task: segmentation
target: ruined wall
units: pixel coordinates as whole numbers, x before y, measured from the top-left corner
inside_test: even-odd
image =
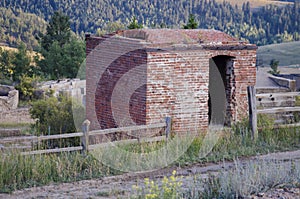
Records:
[[[256,46],[248,46],[248,50],[246,46],[238,46],[234,49],[230,50],[217,50],[211,49],[208,54],[210,58],[219,55],[225,55],[235,57],[233,60],[233,69],[231,74],[233,79],[232,82],[232,101],[233,105],[232,114],[234,121],[239,121],[244,118],[248,116],[248,105],[247,90],[247,86],[255,86],[256,80]]]
[[[86,48],[87,48],[86,79],[87,83],[86,111],[87,119],[91,121],[90,129],[113,128],[119,126],[128,126],[138,124],[145,124],[146,120],[145,110],[146,96],[146,63],[147,55],[143,46],[139,40],[131,39],[124,39],[116,37],[103,39],[104,38],[87,37]]]
[[[40,86],[39,84],[39,88],[45,91],[47,91],[51,90],[55,93],[52,94],[56,97],[62,94],[69,96],[70,96],[79,103],[83,105],[85,105],[86,85],[86,80],[74,79],[65,79],[67,80],[51,81],[43,82]]]
[[[207,106],[208,98],[208,65],[202,62],[203,51],[195,51],[167,50],[164,52],[149,52],[148,60],[147,83],[147,122],[150,123],[160,122],[167,116],[172,116],[172,128],[177,132],[194,132],[200,129],[206,129],[208,125],[208,110]]]
[[[209,59],[219,55],[234,57],[232,66],[228,66],[228,73],[230,86],[230,94],[228,110],[232,116],[232,121],[238,121],[247,116],[248,112],[247,85],[255,85],[256,73],[255,63],[256,61],[256,50],[204,50],[200,49],[196,50],[192,50],[184,49],[184,50],[149,52],[148,59],[147,82],[147,123],[161,122],[162,118],[168,116],[172,116],[173,126],[173,130],[179,131],[194,131],[196,128],[200,130],[207,129],[209,122],[208,113]]]
[[[18,108],[18,109],[7,111],[1,111],[0,114],[0,124],[10,124],[27,123],[32,123],[36,122],[30,117],[29,109],[27,108]]]
[[[2,85],[0,85],[0,112],[2,112],[16,109],[18,106],[19,98],[19,94],[18,90],[14,89],[14,87]]]
[[[226,80],[229,86],[225,89],[228,94],[228,105],[225,110],[230,114],[233,121],[237,121],[247,116],[248,112],[247,86],[255,85],[256,77],[256,46],[240,44],[224,44],[190,45],[176,45],[165,47],[150,45],[140,40],[118,37],[108,39],[89,37],[87,42],[87,117],[91,122],[91,129],[110,128],[135,124],[146,124],[163,122],[166,116],[172,117],[172,129],[177,132],[193,132],[207,129],[209,124],[208,108],[209,76],[209,64],[211,58],[221,55],[230,57],[231,62],[226,65]],[[131,83],[132,90],[122,90],[122,86],[126,87]]]

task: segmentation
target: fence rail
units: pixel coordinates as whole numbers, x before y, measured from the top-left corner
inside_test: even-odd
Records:
[[[137,126],[132,126],[126,127],[114,128],[110,129],[98,130],[91,131],[90,130],[89,135],[104,135],[113,133],[124,132],[137,131],[156,128],[161,128],[166,127],[166,124],[164,123],[158,123],[156,124],[143,125]]]
[[[289,112],[300,112],[300,108],[299,106],[295,106],[295,101],[292,103],[287,103],[287,101],[291,99],[295,100],[295,96],[300,96],[300,92],[272,93],[268,93],[256,94],[256,90],[254,86],[249,86],[248,88],[248,92],[249,114],[249,119],[250,127],[252,132],[252,136],[255,140],[256,139],[258,135],[257,120],[257,114],[273,114]],[[287,128],[296,127],[300,127],[300,123],[293,123],[291,124],[278,124],[273,127],[276,128],[285,127]],[[267,103],[269,103],[271,107],[259,107],[262,109],[257,109],[257,102],[257,98],[259,102],[263,100]],[[289,106],[273,107],[277,104],[285,104],[292,104],[292,106]],[[276,99],[281,98],[284,97],[288,99],[282,99],[276,102]]]
[[[300,111],[300,107],[273,107],[275,108],[261,109],[257,110],[257,114],[270,114],[275,113],[290,112],[298,112]]]
[[[38,150],[21,152],[21,154],[26,155],[42,154],[53,153],[66,152],[77,151],[81,151],[87,154],[88,150],[92,150],[99,147],[103,147],[110,146],[118,144],[126,144],[144,142],[156,142],[166,140],[170,132],[171,120],[168,116],[164,123],[160,123],[145,125],[134,126],[115,128],[109,129],[97,130],[89,131],[90,122],[87,120],[83,123],[82,128],[83,132],[72,133],[68,134],[60,134],[44,136],[38,136],[7,138],[0,139],[0,144],[14,143],[27,142],[35,142],[39,143],[42,141],[61,139],[72,138],[80,137],[81,141],[81,145],[72,147]],[[160,129],[165,127],[165,135],[163,136],[146,137],[139,132],[135,135],[131,135],[135,139],[130,139],[111,142],[107,143],[103,143],[91,145],[89,143],[90,136],[105,135],[116,133],[120,133],[138,131],[147,130]]]
[[[78,151],[82,151],[83,149],[83,147],[82,146],[78,146],[76,147],[71,147],[61,148],[51,149],[41,150],[31,151],[21,152],[22,155],[34,155],[41,154],[54,153],[65,152]]]

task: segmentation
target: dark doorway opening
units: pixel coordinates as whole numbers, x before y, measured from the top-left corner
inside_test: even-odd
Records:
[[[232,120],[233,114],[232,116],[234,105],[233,101],[234,87],[234,74],[233,67],[234,57],[221,55],[213,57],[209,61],[209,95],[208,106],[209,110],[208,113],[209,121],[209,125],[213,125],[230,126]]]

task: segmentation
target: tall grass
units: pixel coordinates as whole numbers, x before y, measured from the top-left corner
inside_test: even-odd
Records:
[[[190,199],[195,198],[242,198],[264,192],[276,187],[297,187],[300,183],[300,166],[299,162],[289,161],[261,160],[259,161],[254,161],[243,163],[239,161],[235,161],[235,167],[229,171],[223,170],[216,175],[205,179],[198,177],[195,181],[193,185],[197,189],[191,189],[186,191],[182,191],[181,197]]]
[[[91,156],[83,156],[82,154],[75,152],[77,153],[67,153],[44,155],[25,156],[17,153],[4,154],[0,154],[0,192],[8,192],[26,187],[38,186],[48,184],[54,182],[66,182],[75,181],[83,179],[88,179],[94,177],[100,177],[106,175],[111,175],[115,173],[109,168],[104,166],[97,160]]]
[[[236,160],[234,168],[227,170],[223,169],[217,174],[213,174],[204,179],[201,175],[196,176],[193,181],[189,180],[185,181],[182,177],[176,176],[174,172],[169,178],[165,177],[156,181],[150,181],[146,177],[144,183],[133,187],[131,193],[131,198],[134,199],[138,198],[140,199],[149,198],[158,199],[162,198],[185,199],[197,199],[201,198],[205,199],[218,198],[226,198],[231,199],[240,198],[244,198],[264,192],[275,187],[296,187],[300,185],[300,167],[299,160],[293,161],[288,161],[262,160],[243,162]]]
[[[222,136],[212,150],[207,156],[203,158],[199,157],[199,150],[201,146],[203,140],[203,136],[200,136],[195,139],[187,151],[177,162],[177,164],[189,164],[195,162],[216,162],[226,160],[233,160],[239,157],[244,157],[256,155],[265,154],[273,152],[286,151],[291,150],[300,149],[300,128],[285,128],[273,129],[274,125],[274,121],[269,118],[265,116],[259,117],[258,124],[261,130],[259,132],[259,136],[257,140],[253,141],[251,137],[251,132],[248,126],[248,122],[246,121],[241,122],[232,127],[231,131],[224,132]]]
[[[16,152],[12,152],[7,154],[0,153],[0,192],[8,192],[26,187],[37,186],[48,184],[52,182],[66,182],[99,177],[107,175],[113,175],[121,173],[104,165],[91,155],[84,156],[79,153],[66,153],[45,155],[21,156]],[[269,129],[273,124],[268,119],[262,120],[258,123],[264,127],[259,133],[259,138],[254,142],[251,138],[246,122],[239,123],[229,131],[224,133],[212,150],[206,157],[199,157],[199,151],[203,143],[204,136],[196,137],[189,147],[187,151],[177,160],[173,164],[180,166],[197,162],[203,163],[208,162],[217,162],[227,160],[233,160],[242,157],[262,154],[266,154],[270,152],[292,150],[300,148],[300,135],[299,128],[295,128]],[[123,150],[138,153],[142,152],[147,153],[157,150],[165,145],[165,142],[147,143],[133,144],[122,146]]]

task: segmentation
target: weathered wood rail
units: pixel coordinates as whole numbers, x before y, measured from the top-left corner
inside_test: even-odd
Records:
[[[6,138],[0,139],[0,145],[3,144],[25,142],[39,143],[42,141],[54,140],[59,139],[74,138],[79,137],[81,141],[81,146],[76,146],[63,148],[47,149],[42,150],[26,151],[20,153],[26,155],[44,154],[53,153],[67,152],[76,151],[81,151],[85,153],[96,148],[109,146],[112,144],[124,144],[144,142],[155,142],[159,141],[166,140],[170,133],[171,127],[171,120],[168,116],[164,123],[160,123],[145,125],[133,126],[116,128],[99,130],[89,131],[90,122],[87,120],[83,123],[82,128],[83,131],[81,132],[66,134],[62,134],[43,136],[36,136],[20,137]],[[91,145],[89,143],[90,136],[104,135],[108,135],[114,133],[123,133],[125,132],[129,132],[130,136],[134,137],[134,139],[121,140],[107,143],[103,143]],[[161,129],[165,127],[165,135],[161,136],[154,136],[146,137],[140,132],[145,130],[150,131],[154,129]],[[135,132],[135,134],[131,134],[131,132]]]
[[[248,89],[249,114],[249,121],[253,139],[255,139],[258,137],[257,118],[257,114],[276,114],[281,113],[300,112],[300,106],[296,106],[296,96],[300,96],[300,92],[295,92],[273,93],[268,93],[256,94],[256,90],[254,86],[249,86]],[[285,128],[300,127],[300,123],[292,123],[290,124],[278,124],[274,126],[274,128],[287,127]],[[262,105],[261,101],[265,103],[265,107],[260,106]]]

